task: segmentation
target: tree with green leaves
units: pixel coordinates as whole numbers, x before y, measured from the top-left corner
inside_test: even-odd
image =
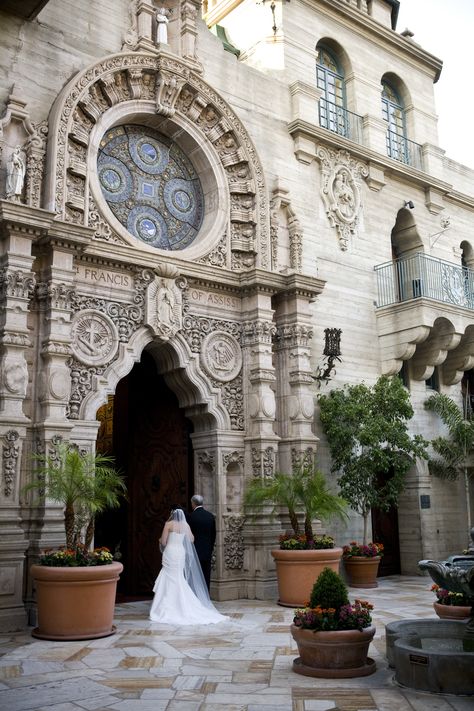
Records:
[[[265,503],[274,506],[270,514],[274,515],[281,506],[287,509],[293,531],[296,537],[300,535],[300,528],[298,518],[298,512],[304,511],[304,531],[307,541],[315,540],[311,523],[316,519],[327,520],[334,516],[345,518],[346,503],[341,497],[332,493],[328,488],[324,474],[313,464],[306,463],[295,468],[291,474],[279,472],[273,477],[256,478],[252,479],[246,489],[244,496],[244,509],[249,512],[260,513]]]
[[[321,423],[327,438],[332,459],[332,471],[338,474],[338,482],[342,496],[349,504],[351,508],[362,516],[364,522],[363,545],[368,543],[368,523],[372,508],[387,510],[392,506],[396,506],[408,471],[417,458],[427,458],[426,450],[427,442],[419,435],[411,436],[408,432],[408,422],[414,415],[409,394],[398,377],[381,376],[373,386],[368,386],[364,383],[346,386],[319,397]]]
[[[474,435],[474,420],[467,419],[467,413],[463,411],[453,399],[442,393],[434,393],[425,401],[425,408],[438,415],[446,427],[448,432],[447,436],[440,436],[430,441],[431,446],[437,456],[429,458],[428,465],[432,475],[455,482],[462,475],[466,491],[468,532],[472,526],[469,502],[470,498],[470,479],[473,475]]]
[[[94,520],[96,515],[107,509],[118,507],[121,499],[126,493],[125,479],[114,467],[114,460],[108,456],[80,451],[75,445],[67,442],[61,442],[54,446],[49,454],[34,457],[36,464],[34,471],[34,480],[23,488],[25,492],[32,490],[39,492],[39,498],[42,503],[47,499],[64,505],[64,521],[67,548],[73,548],[82,542],[88,549],[92,543],[94,532]]]

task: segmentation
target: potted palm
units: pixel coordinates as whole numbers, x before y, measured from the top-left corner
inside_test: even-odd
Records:
[[[373,508],[385,510],[397,505],[408,471],[418,457],[427,458],[426,450],[427,442],[419,435],[411,436],[408,432],[408,422],[414,415],[409,394],[398,377],[381,376],[371,388],[363,383],[333,390],[327,395],[322,395],[319,399],[321,423],[327,438],[332,459],[332,471],[338,474],[338,482],[341,494],[353,510],[363,517],[363,537],[362,546],[354,545],[362,550],[367,550],[369,519]],[[365,554],[355,556],[352,543],[343,557],[349,563],[352,570],[359,563],[358,570],[363,569],[368,575],[362,574],[353,582],[346,567],[351,585],[355,582],[360,587],[377,587],[376,578],[381,549],[379,542],[370,545],[380,549],[374,557],[372,548]]]
[[[341,577],[331,569],[327,568],[322,571],[314,585],[307,606],[296,610],[291,628],[292,635],[297,645],[300,656],[293,663],[293,670],[297,673],[312,677],[339,678],[365,676],[375,672],[375,662],[367,656],[368,650],[375,633],[371,617],[372,605],[366,601],[356,599],[354,603],[349,602],[347,587]]]
[[[244,510],[251,514],[261,514],[264,505],[271,505],[270,515],[274,517],[282,508],[286,509],[292,530],[280,536],[279,548],[271,551],[276,564],[280,605],[292,607],[305,604],[309,597],[314,581],[325,566],[338,571],[343,548],[335,547],[333,538],[326,535],[315,535],[313,529],[313,520],[318,519],[326,521],[334,516],[345,518],[346,503],[341,497],[329,491],[324,474],[312,463],[306,463],[295,468],[291,474],[279,472],[270,478],[253,479],[249,484],[244,495]],[[303,531],[301,529],[298,515],[302,511],[304,515]]]
[[[35,583],[38,613],[38,626],[33,632],[33,636],[51,640],[68,640],[87,639],[106,636],[114,633],[113,618],[117,583],[123,567],[106,548],[91,550],[94,531],[94,516],[105,509],[118,506],[126,490],[124,479],[114,468],[112,459],[102,455],[80,452],[76,446],[66,442],[62,442],[54,446],[50,454],[36,457],[35,478],[24,490],[38,492],[40,503],[49,500],[63,505],[66,546],[56,550],[43,551],[38,563],[31,566],[31,574]]]

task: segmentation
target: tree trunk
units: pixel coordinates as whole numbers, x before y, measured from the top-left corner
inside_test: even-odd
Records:
[[[85,546],[86,550],[89,550],[92,544],[93,539],[94,535],[95,522],[93,516],[89,521],[89,522],[86,529],[85,538]]]
[[[75,520],[74,509],[72,505],[68,504],[66,506],[64,515],[65,521],[66,545],[69,549],[73,548],[75,543]]]
[[[289,510],[289,514],[290,522],[296,536],[299,535],[299,525],[298,520],[296,514],[293,510]]]
[[[363,545],[367,545],[368,535],[368,521],[370,513],[370,509],[369,511],[365,511],[363,514],[364,527],[363,528]]]

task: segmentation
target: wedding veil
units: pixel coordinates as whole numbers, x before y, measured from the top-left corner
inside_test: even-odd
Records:
[[[211,609],[215,609],[210,599],[208,590],[194,544],[190,540],[189,535],[191,532],[184,513],[182,509],[176,508],[172,513],[173,531],[184,534],[185,562],[184,574],[187,582],[201,603],[206,607]]]

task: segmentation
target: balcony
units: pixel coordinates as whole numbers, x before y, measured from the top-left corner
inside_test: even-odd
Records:
[[[375,267],[378,294],[377,307],[387,306],[391,304],[403,302],[422,297],[440,302],[474,310],[474,270],[473,270],[420,253],[410,257],[392,261]]]
[[[362,144],[362,117],[354,113],[349,111],[342,106],[333,103],[321,98],[319,101],[319,123],[321,127],[327,129],[356,143]]]
[[[420,253],[409,257],[375,266],[377,285],[376,319],[383,373],[390,375],[399,371],[404,361],[411,361],[410,374],[416,380],[426,380],[432,375],[435,367],[439,366],[443,383],[449,385],[459,382],[464,372],[474,367],[474,270]]]
[[[419,170],[423,170],[422,157],[422,149],[421,145],[414,142],[401,135],[387,129],[386,138],[387,154],[389,157]]]

